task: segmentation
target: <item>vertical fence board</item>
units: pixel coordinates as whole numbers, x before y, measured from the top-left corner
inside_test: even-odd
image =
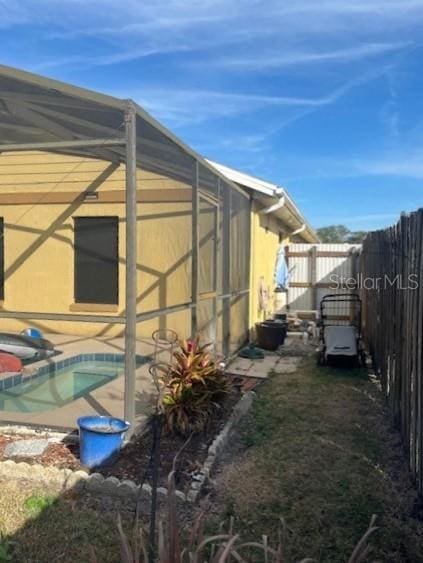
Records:
[[[419,494],[423,493],[423,471],[421,458],[423,449],[423,387],[422,383],[423,347],[423,209],[407,215],[403,214],[395,227],[369,233],[364,242],[358,264],[358,272],[363,284],[361,290],[363,305],[363,336],[367,349],[371,356],[374,368],[380,379],[382,389],[386,396],[394,421],[399,427],[408,456],[409,466],[418,486]]]

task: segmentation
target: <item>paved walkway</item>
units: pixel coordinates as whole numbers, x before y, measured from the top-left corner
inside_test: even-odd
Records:
[[[283,373],[292,373],[296,371],[299,362],[301,358],[292,356],[287,356],[283,357],[274,354],[270,355],[266,354],[263,360],[251,360],[237,357],[227,368],[227,372],[232,375],[243,377],[249,377],[261,379],[267,378],[270,372]]]
[[[268,377],[271,372],[278,373],[292,373],[296,371],[300,362],[302,357],[314,354],[317,345],[315,341],[303,342],[300,336],[288,336],[285,341],[284,345],[281,349],[281,353],[269,352],[264,351],[265,355],[263,359],[252,360],[238,357],[233,360],[227,367],[227,373],[235,376],[259,379],[264,379]]]

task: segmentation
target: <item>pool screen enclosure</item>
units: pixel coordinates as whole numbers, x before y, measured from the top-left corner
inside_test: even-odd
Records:
[[[14,219],[5,222],[5,231],[32,230],[33,207],[50,203],[49,212],[56,204],[58,216],[53,222],[52,237],[58,245],[57,229],[83,215],[81,207],[90,204],[101,215],[116,216],[119,230],[119,272],[123,272],[116,284],[123,296],[116,311],[91,313],[89,309],[64,307],[60,294],[56,299],[52,296],[45,310],[33,300],[33,308],[24,305],[0,309],[0,320],[50,323],[58,333],[65,322],[70,327],[85,323],[100,327],[98,335],[125,334],[125,375],[124,414],[126,420],[134,423],[136,387],[136,337],[146,337],[156,328],[174,328],[182,338],[200,332],[205,340],[213,343],[217,352],[227,356],[245,342],[248,332],[250,229],[250,200],[248,195],[162,126],[131,100],[122,100],[0,65],[0,159],[9,154],[18,159],[21,153],[27,154],[28,178],[13,187],[13,202],[34,202]],[[47,242],[46,228],[33,243],[23,244],[18,259],[4,265],[5,304],[8,298],[7,289]],[[46,153],[54,160],[54,181],[38,182],[34,180],[39,161],[46,168]],[[56,172],[65,157],[70,159],[60,178]],[[38,196],[29,194],[39,184],[39,200],[30,199]],[[83,182],[94,170],[97,175],[87,183]],[[0,176],[0,202],[4,190]]]

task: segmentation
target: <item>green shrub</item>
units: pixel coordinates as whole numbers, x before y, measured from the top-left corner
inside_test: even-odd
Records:
[[[212,416],[220,407],[230,390],[230,383],[228,378],[218,366],[208,351],[209,345],[201,346],[198,339],[180,342],[179,347],[174,353],[171,363],[162,375],[163,392],[161,398],[161,409],[164,416],[166,428],[172,433],[177,433],[183,435],[204,430]]]

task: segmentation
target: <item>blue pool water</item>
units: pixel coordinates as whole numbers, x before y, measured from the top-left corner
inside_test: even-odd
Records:
[[[8,386],[4,381],[0,393],[0,411],[29,412],[39,412],[51,410],[60,407],[81,397],[117,378],[124,373],[123,355],[95,354],[79,356],[41,368],[30,377],[14,376]],[[137,365],[145,362],[146,358],[137,357]]]

